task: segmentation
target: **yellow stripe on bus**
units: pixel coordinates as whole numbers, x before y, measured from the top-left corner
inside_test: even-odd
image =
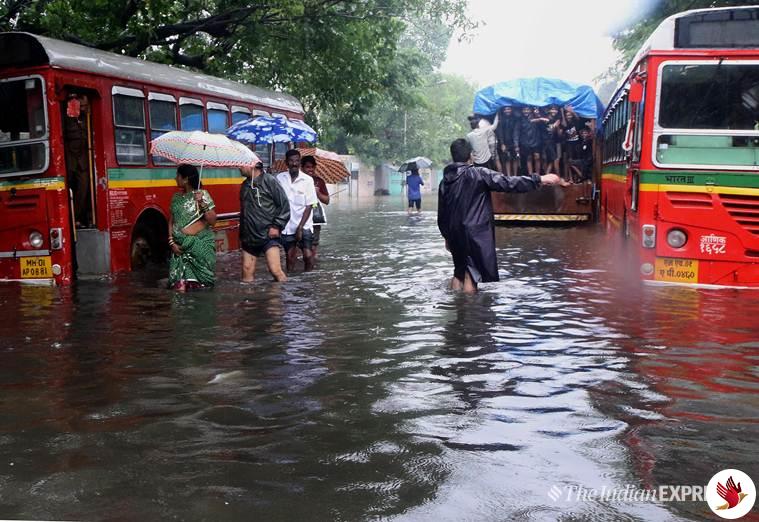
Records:
[[[523,214],[495,214],[493,219],[501,221],[554,221],[558,222],[579,221],[585,221],[589,220],[590,216],[585,214],[551,215]]]
[[[741,195],[755,195],[759,196],[759,188],[730,187],[707,185],[676,185],[654,184],[640,184],[640,190],[647,192],[682,192],[705,193],[730,194]]]
[[[159,180],[113,180],[109,181],[109,188],[144,188],[167,187],[176,187],[176,182],[172,179],[161,179]],[[239,185],[242,181],[242,177],[234,178],[214,178],[202,179],[202,185]]]
[[[605,180],[613,181],[617,182],[624,183],[626,182],[627,176],[625,175],[615,174],[603,173],[602,175],[602,179]]]
[[[44,182],[24,183],[16,184],[0,185],[0,191],[9,191],[13,189],[19,190],[39,189],[52,190],[61,190],[65,189],[65,184],[61,181],[52,181],[50,182]]]

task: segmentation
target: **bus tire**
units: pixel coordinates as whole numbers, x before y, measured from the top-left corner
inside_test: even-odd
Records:
[[[131,270],[142,270],[151,262],[162,263],[167,259],[168,249],[168,245],[166,240],[162,241],[161,238],[166,238],[168,234],[168,224],[161,214],[157,211],[151,209],[143,213],[138,220],[133,230],[130,248]]]

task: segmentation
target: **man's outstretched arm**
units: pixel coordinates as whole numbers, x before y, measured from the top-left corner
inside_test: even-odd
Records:
[[[536,189],[541,185],[552,185],[560,183],[560,178],[554,174],[548,174],[541,176],[537,174],[517,176],[506,176],[499,172],[484,168],[479,169],[481,177],[490,191],[501,192],[528,192]]]

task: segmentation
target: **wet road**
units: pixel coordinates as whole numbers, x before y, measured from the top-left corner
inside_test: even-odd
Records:
[[[715,520],[705,502],[568,501],[563,493],[574,488],[650,488],[673,484],[705,485],[716,471],[734,466],[759,480],[759,292],[644,287],[622,279],[619,259],[605,250],[603,235],[592,228],[531,228],[497,229],[502,282],[486,285],[474,298],[451,294],[444,286],[453,269],[436,230],[434,210],[409,220],[396,197],[332,206],[316,273],[296,274],[283,287],[267,281],[264,272],[252,287],[236,283],[240,260],[232,253],[220,257],[218,287],[212,292],[179,295],[157,288],[155,274],[135,274],[111,280],[81,282],[72,290],[0,285],[3,318],[0,331],[0,518],[115,520],[369,520]]]

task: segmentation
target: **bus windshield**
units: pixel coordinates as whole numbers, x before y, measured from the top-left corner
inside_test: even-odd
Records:
[[[678,129],[732,130],[759,131],[759,64],[749,64],[723,61],[707,64],[677,64],[663,66],[661,78],[661,96],[659,106],[659,125],[663,128]]]
[[[35,173],[44,171],[47,165],[47,124],[42,79],[35,77],[0,80],[0,99],[4,100],[3,109],[0,113],[0,175],[7,175],[19,173]]]
[[[658,123],[659,129],[656,135],[654,161],[659,166],[690,168],[720,166],[730,169],[759,170],[759,63],[751,63],[722,60],[718,62],[665,64],[662,69],[661,75]]]

